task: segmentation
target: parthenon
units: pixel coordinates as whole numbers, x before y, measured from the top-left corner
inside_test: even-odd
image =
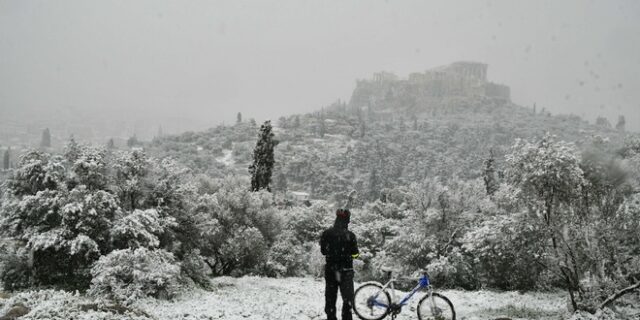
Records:
[[[487,64],[476,62],[456,62],[449,65],[434,68],[421,73],[411,73],[407,79],[399,79],[395,74],[388,72],[374,73],[372,80],[359,80],[351,102],[357,105],[365,105],[372,100],[380,100],[396,93],[408,94],[419,97],[434,98],[454,97],[458,96],[465,97],[486,97],[508,102],[510,98],[510,90],[508,86],[494,83],[487,80]]]

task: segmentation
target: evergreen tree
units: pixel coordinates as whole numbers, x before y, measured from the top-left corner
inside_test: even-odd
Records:
[[[75,140],[73,136],[71,136],[70,139],[65,148],[65,152],[64,156],[67,160],[69,163],[73,164],[80,157],[81,151],[82,153],[81,147]]]
[[[323,138],[326,132],[326,128],[324,120],[325,119],[321,117],[318,122],[318,134],[320,138]]]
[[[625,131],[626,120],[624,116],[625,115],[620,115],[618,121],[618,123],[616,125],[616,129],[619,131]]]
[[[612,126],[608,119],[605,117],[599,116],[596,120],[596,125],[602,127],[607,128],[611,128]]]
[[[378,199],[380,194],[380,182],[377,174],[377,170],[374,168],[371,173],[369,177],[368,190],[369,199],[372,200]]]
[[[360,138],[364,138],[366,134],[366,126],[364,122],[361,122],[360,129]]]
[[[294,118],[294,122],[293,127],[295,128],[299,128],[300,126],[300,119],[298,115],[297,114]]]
[[[127,140],[127,146],[131,148],[132,147],[139,145],[139,142],[136,135],[135,134]]]
[[[249,172],[251,175],[251,191],[258,191],[264,189],[271,191],[270,185],[272,177],[272,173],[275,162],[274,151],[277,142],[274,138],[271,122],[268,119],[261,127],[258,141],[254,150],[253,162],[249,167]]]
[[[488,158],[484,162],[485,167],[483,171],[483,178],[487,194],[492,195],[498,190],[499,186],[496,175],[495,164],[495,158],[493,150],[490,150]]]
[[[241,123],[242,121],[242,116],[241,112],[238,112],[237,115],[237,123]]]
[[[110,138],[107,143],[107,148],[109,149],[113,149],[115,148],[115,144],[113,138]]]
[[[3,160],[3,168],[4,170],[8,170],[10,167],[10,147],[5,150]]]
[[[288,119],[288,118],[283,116],[278,119],[278,127],[283,129],[287,129],[291,128],[291,123]]]
[[[43,130],[41,142],[41,147],[46,148],[52,147],[51,146],[51,137],[49,128],[47,128]]]

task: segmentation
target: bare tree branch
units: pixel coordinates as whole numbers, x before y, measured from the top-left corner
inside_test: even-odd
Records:
[[[599,309],[602,309],[624,295],[632,292],[640,288],[640,281],[637,281],[635,284],[623,289],[608,297],[599,307]]]

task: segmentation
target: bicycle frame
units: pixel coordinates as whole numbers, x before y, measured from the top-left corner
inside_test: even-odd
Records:
[[[410,300],[416,293],[422,289],[426,288],[428,290],[427,293],[432,300],[432,295],[433,291],[428,277],[425,273],[419,280],[419,284],[400,300],[396,305],[400,307],[407,305]],[[396,282],[396,278],[392,278],[384,285],[383,285],[379,292],[378,291],[374,297],[373,304],[382,307],[386,308],[391,306],[379,302],[375,299],[380,293],[384,291],[388,288],[390,288],[391,298],[390,304],[394,304],[394,301],[397,301],[395,293],[394,283]]]

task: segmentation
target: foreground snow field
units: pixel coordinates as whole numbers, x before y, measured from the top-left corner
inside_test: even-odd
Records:
[[[223,277],[212,280],[217,288],[211,292],[197,289],[184,294],[170,302],[151,299],[141,301],[135,306],[160,319],[271,319],[275,320],[298,319],[324,319],[324,283],[322,279],[304,278],[275,279],[251,277],[236,278]],[[454,305],[459,319],[475,320],[508,317],[512,319],[561,319],[566,309],[565,295],[552,293],[534,293],[520,294],[516,292],[500,292],[480,291],[470,292],[454,290],[446,290],[441,292],[451,299]],[[414,297],[413,304],[404,310],[397,320],[418,319],[413,307],[420,297]]]

